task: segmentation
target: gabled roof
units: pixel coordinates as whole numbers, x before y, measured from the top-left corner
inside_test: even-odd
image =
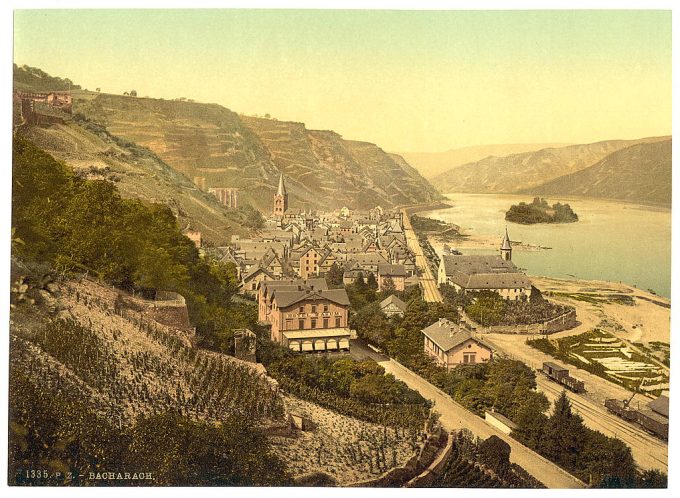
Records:
[[[394,295],[390,295],[382,301],[380,303],[380,308],[384,308],[389,305],[393,304],[399,308],[402,312],[406,311],[407,305],[400,299]]]
[[[406,277],[406,271],[404,265],[400,264],[378,264],[378,274],[381,275],[391,276]]]
[[[251,279],[261,272],[268,276],[269,278],[274,279],[274,275],[265,268],[258,264],[254,266],[243,276],[242,280],[245,282]]]
[[[446,352],[471,339],[490,351],[493,349],[482,340],[472,336],[468,330],[457,325],[444,318],[440,318],[439,320],[421,331],[424,335],[430,339],[445,352]]]
[[[483,273],[497,273],[520,272],[512,261],[502,259],[499,255],[443,255],[442,260],[446,274],[451,275],[458,270],[466,274]]]
[[[327,300],[342,305],[349,305],[349,299],[345,290],[346,289],[314,290],[303,289],[301,290],[274,290],[272,299],[276,301],[278,307],[282,308],[291,306],[301,302],[314,301],[323,301]]]

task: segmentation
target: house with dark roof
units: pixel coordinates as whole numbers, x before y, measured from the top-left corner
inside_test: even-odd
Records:
[[[399,316],[403,317],[406,310],[407,306],[403,301],[394,295],[390,295],[379,303],[380,308],[385,315],[389,317],[395,316]]]
[[[265,268],[259,263],[252,267],[247,271],[242,274],[241,287],[241,292],[255,296],[257,294],[260,283],[269,280],[273,280],[277,277],[266,268]]]
[[[487,255],[482,256],[444,255],[441,259],[438,271],[438,283],[451,285],[458,290],[465,292],[486,290],[496,292],[506,299],[515,300],[523,296],[530,297],[531,293],[531,282],[527,276],[517,268],[514,263],[499,256]]]
[[[349,299],[344,289],[328,289],[325,278],[305,279],[264,282],[260,287],[258,295],[258,312],[260,322],[270,325],[272,340],[297,352],[326,352],[349,351],[350,330],[348,325],[349,311]]]
[[[532,289],[531,282],[527,276],[516,267],[512,260],[512,246],[506,229],[500,248],[499,256],[489,255],[483,256],[447,255],[442,256],[438,270],[438,283],[451,285],[458,290],[465,292],[486,290],[496,292],[506,299],[515,300],[525,297],[530,297]]]
[[[450,370],[460,365],[468,365],[489,362],[493,357],[493,349],[481,339],[472,335],[467,329],[444,318],[440,318],[439,320],[421,331],[424,339],[424,352],[435,360],[437,364]]]
[[[405,281],[407,274],[404,265],[396,264],[379,264],[377,273],[378,291],[389,290],[403,291],[405,288]]]

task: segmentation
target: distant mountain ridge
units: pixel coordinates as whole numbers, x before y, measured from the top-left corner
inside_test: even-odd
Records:
[[[496,144],[462,147],[440,152],[398,152],[403,157],[427,179],[431,179],[444,172],[465,164],[482,160],[490,156],[504,157],[509,155],[535,151],[547,148],[563,147],[572,144],[564,143],[523,143],[521,144]]]
[[[527,192],[547,182],[588,168],[612,153],[627,147],[641,143],[649,143],[667,140],[669,137],[650,137],[634,140],[614,140],[547,149],[502,157],[491,157],[455,168],[432,179],[432,183],[442,192],[481,193],[514,193]]]
[[[672,139],[659,142],[637,144],[614,152],[590,167],[574,173],[566,175],[523,192],[538,195],[556,195],[594,197],[671,206],[672,200]]]

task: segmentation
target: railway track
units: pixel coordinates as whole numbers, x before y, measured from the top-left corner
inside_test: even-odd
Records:
[[[642,429],[627,422],[606,410],[604,407],[600,407],[580,396],[567,391],[567,395],[571,401],[574,411],[582,417],[586,425],[609,436],[618,438],[630,446],[637,464],[640,468],[647,469],[657,468],[665,472],[668,471],[667,457],[668,449],[667,443],[651,435]],[[547,395],[551,401],[557,398],[563,390],[562,386],[539,374],[536,379],[539,389]]]

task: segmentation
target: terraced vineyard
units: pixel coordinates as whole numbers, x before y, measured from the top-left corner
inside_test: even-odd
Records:
[[[544,486],[520,467],[514,464],[510,464],[504,468],[502,477],[485,465],[480,462],[478,457],[480,443],[474,440],[464,430],[456,435],[452,452],[443,470],[437,480],[433,483],[432,487],[479,488],[539,488]]]
[[[18,326],[13,327],[11,338],[12,378],[23,376],[41,380],[41,392],[48,396],[54,390],[90,400],[91,407],[95,412],[120,425],[132,425],[138,417],[171,412],[196,420],[221,421],[234,414],[245,415],[256,423],[269,424],[283,419],[284,409],[276,384],[254,365],[220,354],[193,348],[172,328],[161,325],[133,312],[122,312],[122,316],[114,311],[112,290],[87,281],[63,286],[59,298],[60,316],[32,327],[23,326],[22,318],[17,315]]]

